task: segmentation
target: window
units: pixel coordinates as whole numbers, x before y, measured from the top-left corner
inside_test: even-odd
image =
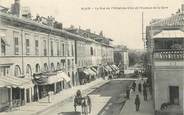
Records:
[[[29,39],[26,39],[26,55],[29,55],[30,53],[30,43]]]
[[[62,51],[61,49],[62,53],[62,56],[65,56],[65,46],[63,42],[62,44]]]
[[[74,56],[74,47],[72,43],[71,48],[72,52],[71,50],[72,53],[72,56]]]
[[[9,71],[10,67],[8,66],[4,66],[6,67],[1,67],[0,69],[1,71],[1,75],[4,76],[8,76],[9,75]]]
[[[35,40],[35,55],[39,55],[39,44],[38,40]]]
[[[55,55],[52,53],[54,53],[53,50],[53,41],[51,41],[51,47],[50,45],[51,49],[51,56]]]
[[[170,103],[175,105],[179,105],[179,87],[177,86],[169,86],[170,99]]]
[[[90,54],[93,55],[93,49],[94,48],[90,47]]]
[[[44,72],[47,72],[48,70],[48,68],[47,63],[44,63]]]
[[[20,76],[21,74],[21,70],[19,66],[17,64],[15,67],[14,74],[16,77]]]
[[[70,56],[69,44],[66,44],[67,50],[67,56]]]
[[[59,61],[57,64],[57,70],[60,70],[61,68]]]
[[[43,45],[44,49],[43,47],[44,56],[47,56],[47,49],[46,40],[43,40]]]
[[[55,71],[54,63],[51,63],[51,71]]]
[[[30,77],[32,76],[32,72],[31,67],[28,63],[26,67],[26,74],[29,78]]]
[[[18,37],[14,37],[14,53],[15,55],[19,55],[19,38]]]
[[[59,51],[60,53],[59,48],[59,42],[57,42],[57,56],[59,56]]]
[[[67,61],[68,65],[67,63],[68,66],[68,70],[70,68],[71,64],[69,58]]]
[[[2,55],[6,55],[6,45],[5,41],[1,38],[1,53]]]
[[[36,64],[36,73],[39,73],[40,71],[40,65],[38,64]]]

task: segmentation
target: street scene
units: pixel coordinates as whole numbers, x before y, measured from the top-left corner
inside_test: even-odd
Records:
[[[39,0],[0,0],[0,115],[184,115],[184,98],[183,100],[184,89],[184,4],[182,0],[169,1],[165,0],[162,1],[158,0],[151,1],[145,0],[134,0],[130,1],[118,0]]]

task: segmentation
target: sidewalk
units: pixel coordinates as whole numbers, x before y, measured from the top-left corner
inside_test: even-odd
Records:
[[[138,93],[137,86],[138,86],[138,82],[137,80],[136,91],[134,92],[130,95],[130,99],[126,101],[126,102],[120,113],[120,115],[154,115],[153,104],[153,102],[150,95],[149,94],[148,92],[148,101],[144,101],[143,96],[142,94]],[[140,98],[140,102],[141,102],[140,106],[140,110],[137,112],[136,113],[135,106],[134,102],[136,94],[139,94]]]
[[[108,80],[104,80],[100,78],[96,80],[91,82],[91,83],[86,84],[86,85],[75,86],[75,87],[69,89],[65,89],[59,93],[54,95],[51,97],[52,101],[51,103],[48,103],[48,97],[46,97],[42,99],[38,100],[40,101],[38,102],[27,103],[26,105],[19,108],[16,108],[16,110],[13,110],[9,112],[4,112],[0,113],[0,115],[37,115],[51,108],[56,106],[61,103],[64,103],[68,99],[73,97],[78,89],[80,89],[82,92],[82,94],[85,94],[90,92],[94,90],[95,90],[95,88],[99,87],[109,82]]]

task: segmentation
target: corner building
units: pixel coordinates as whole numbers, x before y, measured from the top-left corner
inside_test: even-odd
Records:
[[[184,105],[183,107],[184,101],[183,97],[184,93],[184,88],[183,90],[184,84],[184,31],[184,20],[183,22],[184,15],[183,11],[175,14],[170,17],[165,19],[155,20],[147,27],[147,49],[149,56],[149,64],[151,65],[152,81],[154,103],[155,115],[161,115],[165,114],[170,115],[183,115]],[[168,103],[168,108],[164,110],[160,109],[163,103]]]

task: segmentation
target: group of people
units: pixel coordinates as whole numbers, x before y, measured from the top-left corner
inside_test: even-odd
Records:
[[[149,100],[147,99],[147,95],[148,83],[146,82],[142,79],[140,80],[139,80],[137,84],[136,84],[135,80],[132,84],[131,87],[127,87],[126,92],[126,98],[129,99],[131,94],[136,91],[136,87],[138,83],[138,91],[140,93],[136,95],[134,103],[136,108],[136,111],[139,111],[140,105],[141,103],[139,94],[142,94],[143,94],[144,100],[145,101]]]

